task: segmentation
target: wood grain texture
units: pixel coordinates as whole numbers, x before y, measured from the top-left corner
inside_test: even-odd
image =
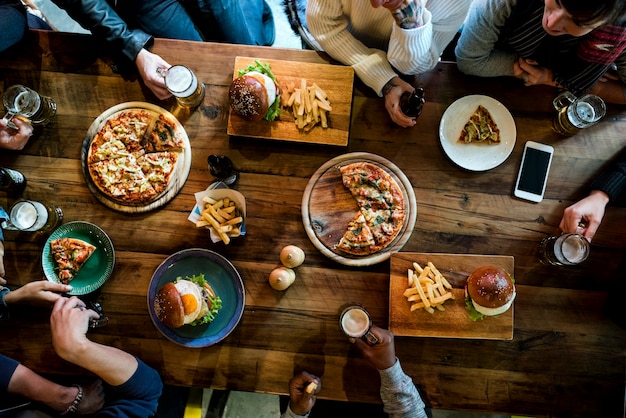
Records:
[[[89,338],[125,349],[157,369],[165,382],[171,384],[285,394],[294,371],[307,370],[321,377],[324,386],[319,398],[380,403],[378,375],[344,337],[338,327],[338,309],[347,302],[361,302],[380,327],[389,322],[390,260],[365,267],[345,266],[326,257],[309,240],[302,221],[302,196],[312,175],[328,160],[349,152],[367,152],[384,157],[399,167],[413,186],[420,215],[402,252],[514,256],[517,295],[514,307],[513,340],[497,340],[396,336],[395,349],[404,370],[412,377],[427,405],[434,408],[540,417],[615,417],[623,414],[626,361],[626,331],[611,321],[606,312],[607,297],[623,279],[626,245],[623,235],[626,210],[619,202],[609,207],[593,242],[589,259],[577,268],[558,268],[537,263],[537,246],[544,236],[557,232],[563,209],[585,195],[590,181],[626,143],[626,107],[610,105],[604,121],[566,140],[551,132],[553,88],[525,87],[517,80],[476,78],[462,75],[453,64],[445,63],[411,81],[426,88],[426,103],[415,127],[406,130],[391,124],[382,101],[358,81],[354,83],[349,144],[344,147],[228,136],[228,91],[237,56],[328,64],[327,56],[311,51],[156,39],[153,51],[169,62],[188,65],[206,85],[205,103],[192,112],[178,108],[174,99],[159,101],[132,72],[120,76],[87,36],[32,31],[17,54],[0,57],[0,90],[20,82],[56,99],[58,112],[54,122],[35,133],[22,152],[0,152],[0,165],[21,170],[29,181],[23,197],[53,202],[62,207],[66,221],[79,220],[95,223],[110,236],[116,251],[115,271],[95,295],[110,320],[108,326],[89,332]],[[136,214],[120,213],[98,202],[85,183],[80,162],[81,143],[92,121],[106,109],[131,100],[157,104],[173,113],[183,124],[192,148],[191,172],[179,193],[166,205],[154,211]],[[146,294],[152,273],[170,254],[189,247],[211,248],[230,260],[243,277],[247,303],[240,323],[231,335],[214,347],[187,349],[166,340],[150,322]],[[453,101],[469,94],[485,94],[505,104],[515,119],[518,140],[510,157],[494,170],[477,173],[463,171],[447,159],[440,146],[438,128],[441,115]],[[240,175],[234,187],[247,198],[247,234],[227,246],[211,243],[206,230],[198,230],[187,218],[195,202],[194,195],[214,181],[206,165],[209,154],[229,155]],[[39,372],[82,375],[83,371],[59,359],[50,344],[49,309],[14,309],[12,319],[2,323],[1,351]],[[544,200],[539,205],[517,200],[511,196],[524,142],[531,139],[556,147]],[[40,260],[45,237],[5,231],[5,273],[10,289],[43,277]],[[287,244],[296,244],[306,252],[306,262],[298,268],[296,282],[285,292],[274,291],[268,284],[269,273],[279,265],[279,251]],[[0,194],[0,204],[7,205],[15,198]]]
[[[231,135],[269,139],[343,146],[348,144],[354,70],[350,67],[292,61],[264,59],[260,62],[269,64],[273,73],[282,89],[286,89],[290,83],[299,88],[302,78],[306,79],[307,87],[316,84],[328,94],[328,99],[333,109],[328,115],[328,128],[323,128],[319,125],[307,132],[298,129],[294,121],[293,113],[284,106],[277,120],[271,121],[263,120],[255,122],[247,121],[229,112],[227,133]],[[236,57],[233,78],[238,77],[238,71],[251,65],[259,58],[249,57]]]
[[[471,320],[466,309],[464,285],[467,278],[476,268],[486,265],[494,265],[502,268],[509,272],[514,271],[514,257],[502,256],[416,253],[399,252],[391,255],[389,301],[389,328],[395,335],[404,336],[479,339],[500,339],[509,340],[513,339],[514,303],[506,313],[476,321]],[[407,273],[409,269],[413,270],[414,261],[423,268],[427,266],[428,262],[432,262],[439,271],[451,284],[454,298],[444,303],[445,312],[436,310],[431,314],[422,309],[410,312],[410,303],[403,294],[407,287]]]

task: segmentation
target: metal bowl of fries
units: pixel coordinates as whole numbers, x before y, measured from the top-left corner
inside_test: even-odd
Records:
[[[240,192],[230,189],[225,186],[221,187],[216,188],[209,188],[204,191],[195,194],[196,204],[188,219],[192,222],[199,228],[205,228],[209,230],[209,235],[213,243],[222,242],[228,246],[232,238],[246,234],[245,223],[246,209],[245,198]]]

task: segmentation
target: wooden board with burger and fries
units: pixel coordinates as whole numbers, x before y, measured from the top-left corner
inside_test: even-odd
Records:
[[[348,142],[351,112],[354,74],[353,68],[339,65],[319,64],[246,57],[236,57],[233,78],[239,77],[239,72],[256,64],[268,65],[280,88],[275,100],[281,100],[280,113],[272,122],[265,119],[255,120],[247,120],[237,115],[230,108],[227,131],[228,135],[331,145],[346,146]]]
[[[465,284],[470,274],[481,266],[491,265],[500,267],[513,276],[515,258],[511,256],[397,252],[391,255],[390,272],[389,317],[389,329],[397,336],[410,336],[477,339],[512,340],[513,333],[514,303],[503,313],[475,321],[471,319],[465,303]],[[418,291],[415,282],[421,287]]]

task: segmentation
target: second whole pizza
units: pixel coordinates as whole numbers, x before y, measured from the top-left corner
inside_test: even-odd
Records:
[[[184,148],[184,140],[177,128],[177,121],[165,114],[158,114],[149,110],[132,108],[120,111],[110,116],[95,134],[88,149],[87,164],[90,176],[97,188],[105,195],[114,200],[123,204],[138,205],[149,203],[158,197],[166,190],[180,155]]]

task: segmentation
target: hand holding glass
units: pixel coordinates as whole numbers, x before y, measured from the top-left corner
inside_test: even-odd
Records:
[[[156,70],[164,77],[164,81],[167,88],[177,99],[178,103],[184,107],[196,107],[202,103],[205,95],[205,85],[199,81],[193,71],[185,66],[181,65],[175,65],[166,70],[160,68]]]
[[[374,345],[378,343],[378,339],[370,330],[372,326],[372,321],[367,311],[362,307],[358,305],[350,305],[343,310],[340,316],[340,327],[344,334],[351,338],[362,338],[370,345]]]
[[[582,234],[567,233],[569,234],[563,234],[557,237],[553,236],[548,237],[543,240],[540,245],[540,261],[545,264],[558,265],[556,266],[566,265],[570,266],[579,264],[588,258],[590,250],[590,243]]]
[[[6,113],[3,119],[11,128],[18,129],[11,119],[16,116],[24,118],[33,125],[47,125],[56,114],[56,104],[50,97],[42,96],[34,90],[22,85],[13,85],[6,90],[3,96],[3,103]]]

